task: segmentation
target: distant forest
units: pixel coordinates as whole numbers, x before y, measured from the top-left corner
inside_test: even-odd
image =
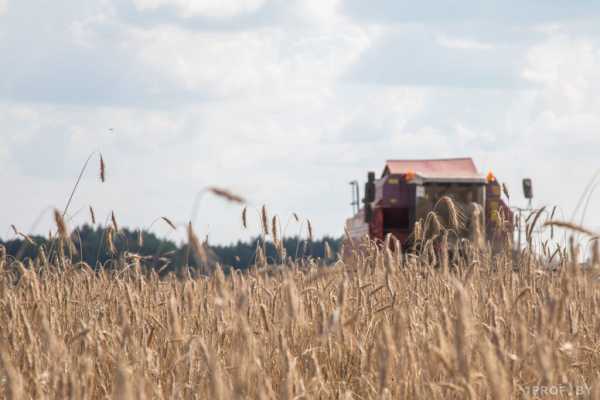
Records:
[[[139,231],[133,231],[126,228],[121,229],[114,237],[113,241],[116,252],[112,255],[107,247],[106,235],[107,229],[100,227],[92,227],[88,225],[83,225],[72,232],[71,236],[76,253],[72,256],[74,262],[82,261],[95,268],[101,265],[106,266],[108,261],[132,253],[142,256],[146,267],[160,269],[166,271],[173,271],[184,265],[197,266],[194,258],[188,248],[187,244],[178,245],[173,241],[159,238],[155,234],[148,232],[143,232],[141,241]],[[242,270],[254,265],[258,246],[264,246],[261,238],[257,237],[248,242],[239,242],[229,245],[208,245],[208,249],[212,263],[218,262],[226,269],[233,268]],[[326,244],[331,249],[330,259],[334,259],[341,246],[341,238],[325,237],[319,240],[310,241],[296,237],[283,239],[283,243],[287,256],[293,259],[304,258],[326,258]],[[32,259],[39,256],[40,246],[48,253],[53,244],[46,238],[39,236],[33,236],[29,238],[33,243],[23,238],[4,241],[0,240],[0,244],[6,248],[8,254],[21,260]],[[265,244],[267,261],[274,262],[277,258],[276,248],[268,239]]]

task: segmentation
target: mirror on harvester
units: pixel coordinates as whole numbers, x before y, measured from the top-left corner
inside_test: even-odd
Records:
[[[369,172],[368,175],[368,179],[365,185],[365,197],[364,202],[366,203],[370,203],[374,201],[375,199],[375,173],[373,172]]]
[[[533,197],[532,181],[530,178],[526,178],[522,180],[523,185],[523,189],[524,197],[527,199],[531,200]]]
[[[375,172],[368,172],[368,179],[365,185],[365,196],[363,200],[364,204],[364,219],[366,223],[371,222],[372,216],[372,203],[375,199]]]

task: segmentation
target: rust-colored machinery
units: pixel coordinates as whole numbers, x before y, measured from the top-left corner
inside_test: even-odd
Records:
[[[355,215],[346,221],[346,229],[351,238],[358,239],[367,235],[373,240],[384,240],[388,234],[392,234],[405,247],[411,245],[416,222],[420,221],[423,225],[431,212],[435,212],[445,226],[451,225],[450,211],[442,199],[450,198],[463,219],[464,224],[457,231],[455,237],[467,237],[469,233],[470,217],[474,208],[479,208],[480,227],[485,227],[485,239],[492,241],[504,232],[513,232],[513,213],[502,198],[502,187],[491,172],[485,176],[479,173],[471,157],[450,159],[416,160],[388,160],[380,178],[376,180],[374,172],[369,172],[361,207],[359,207],[358,183],[354,182],[353,202]]]

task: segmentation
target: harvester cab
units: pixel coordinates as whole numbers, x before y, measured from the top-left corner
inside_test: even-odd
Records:
[[[454,238],[470,237],[475,227],[480,230],[479,235],[491,241],[495,236],[512,230],[512,212],[502,198],[502,188],[491,171],[487,176],[479,174],[471,158],[452,159],[420,160],[391,160],[387,162],[380,178],[376,179],[374,172],[369,172],[364,192],[363,205],[347,223],[347,230],[350,238],[357,239],[368,235],[370,239],[383,241],[388,234],[393,235],[405,248],[413,242],[415,230],[428,230],[432,233],[442,228],[450,229],[455,233]],[[476,224],[474,218],[479,218]]]

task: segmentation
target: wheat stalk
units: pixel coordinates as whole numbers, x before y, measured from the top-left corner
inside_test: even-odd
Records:
[[[226,200],[230,202],[242,204],[246,203],[246,200],[242,197],[228,190],[223,188],[213,187],[209,187],[207,190],[213,194]]]
[[[263,205],[261,209],[261,217],[262,229],[263,233],[265,236],[269,235],[269,218],[267,212],[266,205]]]
[[[566,229],[574,231],[592,237],[598,236],[597,234],[585,228],[570,222],[558,221],[551,221],[544,222],[544,226],[557,227]]]
[[[109,226],[106,231],[106,245],[108,250],[111,255],[115,255],[117,252],[116,248],[114,244],[114,237],[113,239],[114,232],[114,228],[113,226]]]
[[[58,233],[60,238],[63,240],[67,241],[69,238],[68,230],[62,214],[56,209],[54,211],[54,220],[57,227]]]
[[[175,231],[177,229],[174,223],[168,218],[164,216],[160,218]]]
[[[106,180],[106,167],[102,154],[100,154],[100,178],[102,183],[104,183]]]
[[[138,231],[138,235],[137,242],[138,246],[140,249],[143,248],[144,244],[144,235],[142,229],[139,229]]]
[[[445,205],[446,209],[448,210],[450,227],[458,231],[458,230],[462,229],[463,224],[462,222],[463,218],[456,205],[452,199],[448,196],[442,196],[434,206],[434,210],[437,210],[438,206],[442,204]]]
[[[117,223],[117,221],[113,210],[111,213],[111,220],[115,233],[118,233],[119,231],[119,227]]]
[[[90,204],[89,208],[90,218],[93,226],[94,225],[96,224],[96,219],[94,210]]]
[[[275,214],[272,219],[271,229],[273,241],[273,242],[277,248],[279,244],[278,232],[277,223],[277,217]]]
[[[208,259],[204,245],[200,241],[197,236],[192,226],[192,222],[189,222],[187,231],[188,235],[188,243],[190,247],[191,247],[196,258],[196,261],[200,263],[205,266],[208,264]]]

